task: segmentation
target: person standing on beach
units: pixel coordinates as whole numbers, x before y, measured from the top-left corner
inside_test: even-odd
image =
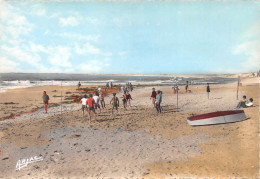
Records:
[[[95,104],[95,100],[93,99],[93,95],[91,94],[89,94],[89,98],[87,99],[86,104],[88,107],[89,122],[91,122],[91,113],[90,112],[92,111],[94,116],[94,120],[96,120],[96,115],[94,106]]]
[[[206,90],[208,95],[208,99],[209,99],[210,87],[208,82],[207,84],[207,90]]]
[[[47,114],[47,109],[48,105],[49,97],[46,92],[45,90],[43,93],[43,96],[42,96],[45,107],[45,110]]]
[[[130,91],[127,91],[126,96],[126,105],[129,101],[129,106],[131,106],[130,100],[132,100],[132,98],[129,92]]]
[[[125,91],[122,97],[123,104],[124,110],[126,110],[127,104],[126,95]]]
[[[130,89],[132,93],[133,87],[133,86],[130,82]]]
[[[80,90],[81,84],[79,81],[78,86],[78,90]]]
[[[106,108],[105,106],[104,95],[104,94],[101,90],[100,95],[100,100],[102,108],[102,109]]]
[[[113,115],[113,111],[115,107],[118,112],[119,102],[118,97],[116,97],[116,93],[113,93],[113,96],[110,102],[110,105],[112,101],[112,113]]]
[[[87,109],[88,111],[86,102],[88,98],[88,96],[86,95],[84,95],[80,102],[82,103],[82,117],[84,117],[84,110]]]
[[[187,94],[188,91],[188,81],[186,81],[186,85],[185,88]]]
[[[160,105],[161,105],[162,98],[161,94],[162,95],[161,91],[159,89],[158,91],[158,95],[157,93],[155,104],[157,112],[157,113],[161,113],[162,109]]]
[[[98,87],[99,94],[101,92],[102,88],[100,87]]]
[[[124,93],[124,86],[122,84],[121,88],[121,92]]]
[[[152,102],[155,108],[155,102],[157,94],[154,87],[153,89],[152,87],[152,93],[150,99],[152,99]]]
[[[95,109],[99,108],[100,109],[100,113],[101,113],[101,109],[99,103],[100,103],[100,99],[99,94],[100,93],[96,92],[94,97],[93,98],[95,102],[95,106],[94,104]]]

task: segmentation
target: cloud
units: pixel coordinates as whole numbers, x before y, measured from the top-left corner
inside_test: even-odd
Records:
[[[101,72],[102,68],[101,66],[89,64],[82,64],[80,65],[81,67],[81,72],[86,73],[97,73]]]
[[[99,25],[100,23],[100,21],[96,18],[90,17],[86,17],[85,20],[86,21],[94,25]]]
[[[6,36],[8,37],[7,41],[8,40],[12,39],[19,40],[19,37],[23,34],[30,34],[28,33],[32,31],[32,28],[23,26],[6,26],[4,32],[4,33],[8,34]]]
[[[104,53],[103,54],[103,55],[108,57],[113,55],[113,53],[111,52],[106,52]]]
[[[133,23],[132,19],[126,16],[122,17],[117,17],[112,19],[112,21],[116,26],[121,27],[128,27],[133,25]]]
[[[11,17],[7,22],[8,25],[17,26],[19,26],[30,25],[26,18],[24,17],[26,16],[20,16],[16,14],[13,14],[9,17]]]
[[[92,41],[97,42],[99,40],[100,36],[101,35],[84,35],[73,33],[62,33],[58,35],[63,38],[69,38],[75,40],[73,41],[77,40],[80,41],[78,40],[82,41],[84,40],[87,41]]]
[[[18,47],[13,47],[1,46],[1,48],[0,49],[17,60],[20,61],[25,62],[34,66],[38,66],[38,62],[42,59],[41,58],[38,54],[34,53],[29,53],[24,50],[23,50]]]
[[[30,23],[25,16],[21,15],[20,10],[17,8],[16,8],[5,2],[2,2],[1,13],[1,14],[0,18],[2,27],[1,35],[0,39],[9,42],[9,40],[19,40],[17,39],[21,36],[19,35],[26,35],[30,33],[33,29],[34,28],[33,24]]]
[[[16,72],[21,70],[18,68],[19,67],[19,63],[16,62],[8,59],[5,57],[0,56],[0,72]]]
[[[126,51],[120,51],[122,52],[118,52],[119,57],[120,56],[124,56],[128,54],[128,52]]]
[[[71,66],[71,62],[70,64],[69,59],[71,55],[71,49],[68,47],[56,46],[58,47],[50,47],[48,48],[49,54],[48,60],[52,65],[57,66],[66,67]]]
[[[249,71],[254,71],[259,69],[260,65],[260,52],[259,50],[260,44],[259,40],[251,40],[253,41],[248,41],[240,44],[235,47],[232,51],[234,55],[246,55],[247,57],[242,64],[243,68],[248,72]]]
[[[102,52],[97,48],[88,43],[86,43],[81,47],[78,45],[76,45],[75,50],[76,53],[79,54],[95,54],[93,55],[99,54]]]
[[[70,69],[72,65],[70,61],[69,62],[71,55],[71,47],[57,46],[48,46],[46,47],[40,44],[36,44],[32,42],[29,42],[28,45],[9,47],[5,45],[1,46],[0,49],[5,55],[11,57],[17,61],[20,61],[24,63],[22,64],[29,64],[33,66],[37,73],[38,72],[63,72],[62,69],[64,69],[68,71],[72,71]],[[46,56],[48,61],[42,61],[42,56],[40,55],[42,55]],[[48,64],[52,64],[49,67]]]
[[[85,63],[80,64],[80,68],[79,70],[84,73],[99,73],[103,72],[106,67],[110,66],[109,61],[110,63],[110,59],[108,58],[107,58],[103,60],[92,60],[88,61]]]
[[[79,25],[79,20],[77,18],[70,16],[72,17],[64,18],[60,18],[59,20],[59,24],[62,26],[75,26]]]
[[[235,55],[246,55],[247,57],[242,64],[243,68],[248,72],[248,71],[252,71],[259,70],[260,64],[260,49],[259,51],[260,44],[260,37],[259,28],[255,28],[260,26],[260,22],[257,22],[257,23],[250,27],[248,31],[241,35],[244,41],[237,45],[232,49],[232,53]]]
[[[32,6],[32,12],[29,14],[40,16],[45,16],[46,15],[46,11],[43,5],[39,4],[36,4]]]
[[[56,18],[60,16],[61,14],[61,12],[56,12],[52,14],[48,17],[52,18]]]
[[[49,49],[39,44],[36,44],[32,42],[29,42],[29,46],[27,46],[26,50],[31,52],[36,53],[42,52],[45,53],[49,53],[48,50]]]
[[[260,25],[260,22],[258,22],[249,27],[247,31],[240,36],[240,39],[247,39],[249,38],[256,37],[260,38],[260,33],[259,29]]]

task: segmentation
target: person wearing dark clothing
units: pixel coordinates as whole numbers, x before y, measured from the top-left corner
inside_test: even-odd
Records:
[[[162,92],[158,90],[158,93],[156,97],[155,105],[157,112],[157,113],[161,113],[162,109],[161,107],[162,97]]]
[[[112,101],[112,113],[113,115],[113,111],[115,107],[118,112],[119,102],[118,97],[116,97],[116,93],[113,93],[113,96],[110,102],[110,105]]]
[[[126,110],[127,102],[126,97],[126,93],[124,93],[122,97],[123,104],[124,110]]]
[[[157,94],[154,87],[153,89],[152,87],[152,93],[150,99],[152,99],[152,102],[155,108],[155,102]]]
[[[236,108],[246,108],[247,106],[248,100],[247,100],[245,95],[244,94],[243,98],[238,104]]]
[[[208,99],[209,99],[210,87],[208,82],[207,84],[207,90],[206,90],[208,95]]]
[[[188,91],[188,81],[186,81],[186,83],[185,90],[187,94]]]
[[[129,101],[129,105],[131,106],[130,100],[132,100],[132,98],[129,92],[127,92],[126,95],[126,105]]]
[[[130,84],[130,89],[132,92],[133,88],[133,87],[131,83]]]

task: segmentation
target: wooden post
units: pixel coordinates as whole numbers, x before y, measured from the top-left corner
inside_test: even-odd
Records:
[[[177,87],[177,112],[178,110],[178,85]]]
[[[61,82],[61,115],[62,113],[62,80]]]
[[[179,89],[177,84],[176,82],[176,87],[177,99],[177,113],[178,111],[178,93]]]
[[[238,80],[237,89],[237,101],[238,99],[238,94],[240,82],[240,76],[238,76]]]

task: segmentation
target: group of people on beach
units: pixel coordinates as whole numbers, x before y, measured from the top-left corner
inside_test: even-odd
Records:
[[[106,89],[110,88],[111,90],[113,87],[113,83],[111,82],[107,82],[106,85]]]
[[[96,119],[96,110],[99,109],[100,114],[101,112],[101,107],[102,109],[106,108],[105,97],[104,93],[102,91],[100,86],[97,91],[94,95],[92,94],[87,95],[87,94],[84,95],[80,102],[82,105],[82,115],[84,118],[84,113],[85,109],[88,113],[90,123],[91,121],[91,113],[93,113],[94,119],[95,121]],[[127,110],[127,105],[131,106],[131,102],[129,101],[133,100],[132,97],[129,92],[133,90],[133,87],[131,83],[126,83],[126,85],[124,86],[118,85],[118,89],[123,93],[122,97],[123,109],[124,111]],[[157,113],[161,113],[163,109],[161,105],[162,101],[162,91],[158,90],[156,92],[155,88],[152,88],[152,93],[150,97],[150,98],[155,109],[156,109]],[[253,106],[253,100],[251,97],[248,101],[245,95],[244,97],[243,95],[243,99],[238,103],[237,108],[244,108]],[[111,101],[110,99],[110,104],[112,104],[112,114],[114,114],[114,110],[118,111],[119,104],[119,100],[115,93],[114,92]],[[49,99],[50,99],[46,92],[47,91],[44,91],[42,96],[45,108],[45,112],[47,113],[48,103],[49,105]],[[208,97],[209,99],[210,88],[209,83],[207,83],[206,92],[208,93]],[[185,87],[186,94],[188,90],[188,81]],[[176,86],[172,88],[176,91],[180,90]],[[112,87],[112,82],[109,83],[111,84],[107,83],[108,87]],[[81,85],[79,81],[78,87],[79,89]]]
[[[238,109],[239,108],[243,108],[252,107],[253,105],[253,98],[251,98],[248,100],[245,94],[242,99],[238,104],[236,108]]]
[[[127,83],[124,85],[119,84],[118,87],[119,92],[121,89],[122,93],[126,93],[128,91],[133,91],[133,86],[130,82],[128,83]]]
[[[103,94],[102,91],[99,91],[94,94],[94,97],[93,94],[86,95],[88,94],[86,94],[84,95],[80,102],[82,105],[82,115],[84,118],[84,111],[87,110],[89,118],[90,123],[91,121],[91,112],[93,113],[94,119],[95,121],[96,119],[96,111],[98,108],[101,114],[101,108],[102,106],[102,109],[106,108],[104,92]]]
[[[90,123],[91,121],[91,113],[93,113],[94,119],[95,121],[96,119],[96,110],[99,109],[101,114],[101,106],[103,110],[105,108],[106,108],[105,100],[105,96],[103,92],[100,90],[97,92],[96,92],[94,96],[91,94],[87,95],[87,94],[84,95],[80,102],[82,105],[82,115],[84,118],[84,111],[87,110],[89,118]],[[129,102],[130,107],[132,98],[129,92],[130,91],[127,91],[123,93],[122,99],[124,110],[127,110],[127,105]],[[119,104],[119,100],[115,93],[113,93],[113,96],[111,100],[110,99],[110,104],[112,104],[112,114],[114,114],[114,110],[118,111]]]
[[[80,102],[82,103],[82,113],[83,117],[85,108],[88,112],[90,121],[91,121],[91,117],[90,112],[93,112],[94,116],[94,119],[96,119],[96,114],[95,109],[99,108],[100,112],[101,112],[101,106],[103,110],[106,106],[104,98],[105,98],[104,93],[102,93],[101,87],[98,87],[98,92],[96,92],[93,97],[93,94],[85,95],[83,97]],[[122,101],[124,110],[127,110],[127,105],[128,103],[130,107],[132,98],[129,92],[133,90],[133,85],[130,83],[125,83],[127,84],[121,86],[119,83],[118,87],[119,91],[121,90],[122,94],[123,92]],[[154,106],[157,111],[157,113],[161,113],[162,109],[161,105],[162,99],[162,91],[158,90],[159,91],[155,91],[155,88],[152,88],[152,93],[150,99],[152,99],[152,102]],[[117,98],[116,93],[113,93],[113,96],[110,102],[111,105],[112,103],[112,115],[114,112],[115,108],[117,112],[118,111],[119,103],[118,96]],[[49,97],[46,92],[45,90],[43,93],[43,100],[45,108],[46,114],[49,102]],[[107,89],[108,88],[112,88],[113,84],[110,82],[106,84]],[[208,99],[210,90],[209,84],[207,82],[207,87]],[[185,88],[187,94],[188,86],[188,80]],[[79,81],[78,86],[78,90],[81,86],[81,83]],[[176,89],[176,87],[173,87],[175,91],[180,89]],[[240,105],[243,106],[242,102]]]

